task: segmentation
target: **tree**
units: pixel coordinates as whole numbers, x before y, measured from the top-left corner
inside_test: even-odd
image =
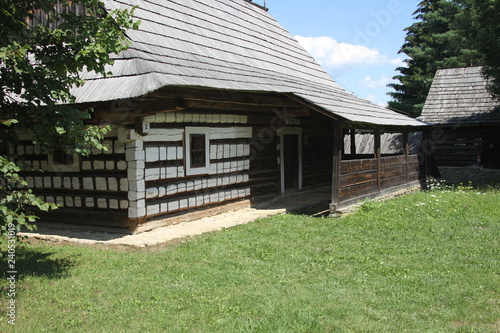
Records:
[[[500,0],[461,0],[465,12],[464,21],[469,22],[469,27],[467,36],[474,41],[476,48],[481,55],[484,62],[483,74],[490,82],[489,88],[490,92],[494,98],[500,101],[500,9]]]
[[[132,18],[134,8],[107,11],[100,0],[36,0],[32,1],[12,0],[0,0],[0,25],[2,33],[0,37],[0,226],[0,234],[5,236],[10,226],[19,231],[23,225],[30,228],[37,217],[33,212],[33,208],[45,210],[55,207],[39,200],[31,191],[23,188],[26,184],[20,180],[19,172],[26,169],[21,156],[14,153],[20,133],[31,133],[35,144],[48,152],[57,149],[70,153],[88,154],[91,147],[102,148],[101,141],[109,128],[105,123],[99,126],[86,124],[91,115],[91,110],[81,110],[72,106],[74,98],[70,93],[71,87],[84,84],[78,74],[84,69],[107,76],[105,66],[112,63],[111,54],[120,52],[129,46],[124,32],[128,29],[136,29],[139,23]]]
[[[419,3],[418,8],[414,13],[417,22],[405,29],[406,33],[405,42],[399,52],[407,55],[406,66],[396,68],[402,74],[392,77],[400,83],[388,84],[396,91],[387,93],[394,99],[388,103],[390,107],[416,117],[420,115],[433,79],[437,69],[459,67],[472,66],[481,64],[481,58],[475,48],[473,41],[466,38],[464,33],[465,29],[463,21],[456,19],[463,10],[458,1],[440,0],[426,0]]]

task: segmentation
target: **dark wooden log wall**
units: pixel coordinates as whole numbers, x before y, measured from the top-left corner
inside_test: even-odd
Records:
[[[258,196],[275,195],[281,193],[280,174],[280,167],[278,163],[279,153],[278,146],[280,145],[278,131],[285,128],[302,128],[302,169],[303,189],[321,186],[330,185],[332,177],[332,163],[333,141],[332,120],[320,114],[308,111],[296,114],[285,108],[275,108],[272,112],[260,113],[256,112],[248,114],[248,125],[252,126],[253,136],[251,142],[251,160],[249,173],[252,186],[252,196],[258,200]]]
[[[404,155],[400,156],[380,157],[380,163],[377,158],[367,159],[349,160],[341,162],[340,180],[340,201],[343,201],[379,192],[379,191],[413,182],[419,179],[419,164],[417,155],[409,155],[408,158]]]
[[[478,164],[489,167],[500,167],[500,142],[498,133],[500,126],[488,125],[490,126],[481,126],[476,126],[435,127],[430,130],[426,133],[426,150],[431,153],[438,166],[466,166]],[[478,155],[480,155],[480,161],[478,161]]]
[[[253,202],[258,201],[261,196],[275,195],[279,193],[279,170],[277,160],[277,152],[276,148],[279,142],[277,134],[277,129],[283,126],[282,120],[274,114],[270,112],[256,112],[248,114],[249,121],[248,125],[252,127],[252,138],[250,141],[250,166],[249,175],[251,183],[251,190]]]
[[[54,0],[54,10],[50,12],[46,12],[36,7],[36,3],[32,2],[31,8],[32,18],[28,21],[28,25],[31,27],[38,25],[46,26],[50,29],[56,29],[63,21],[57,21],[53,18],[55,17],[54,13],[72,13],[76,15],[85,15],[87,11],[82,4],[75,4],[71,1],[63,0]]]
[[[310,118],[303,121],[302,127],[303,129],[303,188],[309,188],[327,185],[331,185],[333,165],[332,163],[333,153],[333,144],[334,140],[333,123],[331,119],[318,113],[312,113]]]

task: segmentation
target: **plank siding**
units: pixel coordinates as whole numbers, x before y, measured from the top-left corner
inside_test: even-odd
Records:
[[[343,201],[359,197],[376,192],[378,188],[377,181],[378,180],[375,180],[370,182],[354,186],[347,187],[343,188],[342,187],[340,191],[341,201]]]
[[[485,140],[486,134],[481,129],[475,128],[461,128],[457,130],[449,128],[443,128],[435,132],[433,136],[431,136],[431,147],[434,158],[438,166],[465,166],[477,163],[477,157],[478,153],[482,153],[487,140]]]
[[[359,160],[342,161],[341,166],[341,174],[345,174],[359,172],[369,170],[375,170],[377,166],[377,160],[375,159],[357,159]]]
[[[303,146],[303,187],[312,187],[330,183],[332,178],[333,138],[331,137],[324,137],[312,138],[309,134],[308,143]]]
[[[420,178],[418,156],[414,155],[390,156],[380,158],[380,163],[375,159],[345,160],[341,162],[340,193],[340,202],[350,200],[372,194],[376,194],[380,191],[396,187],[416,181]]]
[[[345,174],[341,176],[340,185],[342,187],[356,186],[359,185],[377,180],[377,172],[376,170],[370,171],[372,170],[365,170],[365,171],[357,173]]]

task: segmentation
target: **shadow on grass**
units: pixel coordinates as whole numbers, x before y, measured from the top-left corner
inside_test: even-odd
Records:
[[[500,191],[500,181],[466,181],[456,182],[444,179],[445,178],[439,178],[437,179],[429,179],[425,187],[426,190],[439,189],[468,189],[484,191]]]
[[[484,181],[482,182],[471,182],[471,186],[475,189],[485,191],[500,191],[500,181],[490,181],[486,182]]]
[[[65,277],[71,267],[75,265],[71,258],[58,258],[54,257],[55,251],[30,248],[29,246],[23,245],[16,248],[15,258],[15,263],[7,261],[10,259],[4,254],[0,261],[2,275],[7,276],[7,272],[9,267],[8,264],[14,264],[17,280],[22,280],[28,276],[34,276],[43,277],[51,279],[56,279]]]
[[[331,211],[325,207],[328,207],[328,204],[322,204],[317,206],[301,208],[287,211],[287,214],[290,215],[306,216],[312,218],[321,218],[328,217],[331,213]]]

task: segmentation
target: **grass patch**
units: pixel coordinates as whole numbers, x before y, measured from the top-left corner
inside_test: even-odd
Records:
[[[19,246],[17,253],[18,287],[16,327],[9,326],[4,315],[0,322],[0,331],[21,332],[409,332],[500,332],[499,267],[499,190],[483,192],[462,188],[452,190],[446,189],[417,193],[385,202],[367,202],[354,214],[339,219],[311,218],[295,215],[280,216],[198,237],[186,242],[157,250],[129,250],[36,242],[29,246]],[[7,307],[5,278],[2,278],[2,309]]]

